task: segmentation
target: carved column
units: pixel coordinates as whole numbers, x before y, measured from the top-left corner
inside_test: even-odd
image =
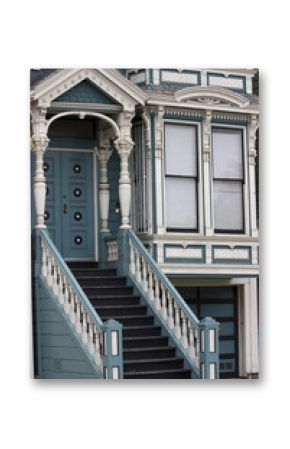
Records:
[[[134,146],[134,143],[131,137],[131,128],[132,126],[131,121],[133,117],[134,113],[130,111],[124,111],[119,114],[118,121],[119,126],[120,130],[120,136],[115,142],[115,146],[118,152],[120,159],[120,167],[119,190],[119,194],[121,210],[122,219],[121,228],[127,228],[131,227],[129,218],[130,214],[131,198],[131,185],[129,169],[128,162],[129,157]]]
[[[258,128],[259,124],[257,116],[253,115],[251,118],[251,122],[248,126],[248,133],[249,151],[248,155],[249,167],[249,188],[250,196],[249,200],[250,204],[250,223],[251,235],[255,238],[258,234],[257,226],[256,205],[256,189],[255,168],[256,150],[255,146],[256,138],[256,132]]]
[[[47,123],[45,117],[47,111],[38,109],[32,112],[32,125],[33,133],[32,137],[33,151],[35,155],[35,171],[33,181],[33,187],[36,215],[36,228],[46,228],[44,220],[46,189],[46,180],[44,174],[43,163],[44,157],[44,153],[48,145],[49,141],[47,137]]]
[[[146,190],[146,198],[147,220],[147,230],[148,234],[152,234],[153,230],[152,215],[152,163],[151,132],[150,114],[146,111],[143,111],[142,116],[145,126],[145,140],[146,162],[146,171],[147,175]]]
[[[100,232],[109,232],[109,224],[108,220],[109,216],[109,205],[110,193],[108,179],[108,167],[107,169],[109,159],[112,154],[112,149],[108,146],[103,146],[99,148],[95,148],[100,164],[100,176],[99,191],[100,207],[101,223],[101,227]]]
[[[164,107],[159,106],[157,110],[155,125],[155,178],[156,200],[156,208],[155,215],[156,213],[157,231],[158,234],[163,234],[165,229],[164,218],[164,212],[163,189],[163,169],[162,165],[163,143],[163,123]]]
[[[203,123],[203,134],[202,138],[203,144],[202,152],[203,158],[203,172],[204,194],[204,203],[205,207],[204,211],[205,221],[205,235],[213,235],[213,229],[212,208],[211,185],[210,167],[211,143],[211,121],[212,115],[211,111],[206,111]]]

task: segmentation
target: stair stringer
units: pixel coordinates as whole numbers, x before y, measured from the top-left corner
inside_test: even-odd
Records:
[[[172,331],[162,319],[158,311],[154,308],[145,291],[139,286],[130,273],[128,273],[126,277],[127,277],[127,284],[133,287],[133,290],[135,294],[139,295],[141,303],[147,306],[152,314],[154,318],[154,323],[160,326],[162,335],[168,337],[169,346],[175,348],[177,357],[183,358],[184,362],[184,368],[191,370],[191,379],[200,379],[200,375],[198,371],[194,369],[193,365],[190,362],[189,357],[186,350],[181,346],[179,340],[175,336]]]
[[[35,334],[38,365],[37,370],[37,378],[44,379],[103,379],[103,373],[96,365],[92,357],[82,342],[78,334],[68,319],[65,312],[62,307],[57,301],[52,292],[41,275],[35,279],[34,311],[35,309]]]

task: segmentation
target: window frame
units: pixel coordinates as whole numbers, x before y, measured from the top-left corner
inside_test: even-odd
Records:
[[[249,203],[248,180],[248,171],[247,156],[248,152],[247,139],[247,126],[239,125],[212,123],[211,128],[211,197],[211,205],[212,215],[213,231],[214,235],[223,235],[221,236],[230,235],[228,236],[237,235],[249,235]],[[213,135],[214,129],[224,129],[239,130],[241,131],[242,147],[242,162],[243,178],[242,180],[235,178],[214,178],[214,165],[213,161],[214,159],[213,154],[214,150],[213,145]],[[215,228],[214,217],[214,180],[223,181],[232,181],[236,182],[240,181],[242,184],[242,203],[243,225],[243,230],[217,229]]]
[[[199,122],[192,120],[193,121],[174,119],[165,119],[163,122],[163,153],[162,158],[163,162],[162,167],[163,189],[163,193],[164,229],[167,234],[174,233],[174,235],[179,234],[188,234],[201,235],[201,231],[203,224],[203,193],[201,188],[203,180],[201,161],[201,127]],[[178,175],[166,175],[166,146],[165,129],[167,124],[185,126],[194,126],[196,130],[196,176]],[[166,177],[181,179],[194,179],[196,182],[196,210],[197,214],[196,218],[197,224],[197,228],[178,228],[168,227],[166,221],[166,211],[167,207],[166,200]]]

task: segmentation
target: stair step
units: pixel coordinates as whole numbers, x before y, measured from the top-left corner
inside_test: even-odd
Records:
[[[98,265],[96,261],[66,261],[67,265],[71,268],[93,268],[97,269]]]
[[[137,348],[151,348],[163,346],[167,346],[168,344],[168,337],[160,336],[143,336],[141,337],[123,337],[123,348],[126,349]]]
[[[146,315],[147,310],[146,306],[140,305],[128,305],[124,306],[120,305],[96,305],[98,306],[94,306],[98,313],[101,317],[104,316],[108,317],[108,316],[112,318],[116,316],[135,316]]]
[[[75,267],[70,267],[71,270],[77,278],[82,275],[89,275],[87,276],[93,275],[91,276],[97,275],[95,276],[110,277],[117,276],[117,274],[116,270],[112,269],[99,269],[95,268],[81,267],[82,266],[74,268]]]
[[[174,357],[176,352],[175,348],[172,348],[165,346],[161,347],[151,348],[145,348],[139,349],[141,348],[125,349],[123,353],[124,360],[128,360],[141,359],[148,358],[153,359],[157,358],[158,359],[165,357]]]
[[[124,372],[137,372],[141,371],[143,372],[155,370],[179,369],[183,368],[183,358],[171,357],[173,358],[150,359],[126,360],[124,362]]]
[[[156,370],[140,372],[136,373],[137,372],[128,372],[124,373],[124,378],[127,379],[179,379],[184,378],[188,379],[191,378],[191,374],[190,370],[184,369],[172,369],[168,370]]]
[[[121,277],[107,276],[101,276],[95,275],[95,276],[91,274],[92,275],[82,275],[77,277],[79,284],[83,287],[95,286],[97,287],[101,286],[105,286],[109,287],[113,285],[122,286],[126,286],[126,278]]]
[[[140,305],[139,301],[139,297],[135,295],[103,295],[101,296],[90,296],[90,300],[93,306],[96,308],[100,305],[109,305],[107,306],[113,305],[111,306],[117,305],[121,306],[134,305]]]
[[[132,294],[132,287],[115,285],[111,285],[113,286],[104,286],[82,287],[85,292],[86,292],[88,296],[94,296],[113,295],[119,295],[117,294],[124,295],[128,295]]]
[[[154,324],[154,320],[152,316],[144,315],[136,316],[138,315],[134,316],[114,316],[114,319],[118,321],[123,324],[124,327],[131,326],[145,326],[152,325]],[[105,321],[113,318],[110,316],[102,316],[102,320]]]
[[[126,337],[155,336],[160,336],[161,334],[161,330],[160,326],[150,325],[146,325],[144,326],[129,326],[123,327],[123,336]]]

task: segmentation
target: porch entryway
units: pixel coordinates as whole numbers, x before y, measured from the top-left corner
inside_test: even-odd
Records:
[[[94,217],[95,213],[93,193],[93,154],[88,152],[66,151],[54,151],[48,150],[45,155],[44,160],[44,170],[47,181],[46,196],[46,203],[44,216],[50,235],[56,246],[64,258],[71,260],[77,259],[86,260],[93,260],[95,256],[94,227]]]

